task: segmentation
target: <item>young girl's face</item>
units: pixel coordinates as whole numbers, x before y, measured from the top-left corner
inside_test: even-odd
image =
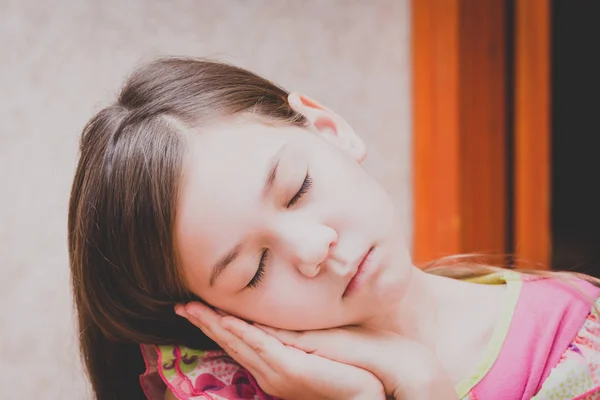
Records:
[[[361,140],[341,127],[313,132],[303,128],[275,126],[246,121],[211,127],[191,138],[179,195],[175,237],[185,280],[190,289],[209,304],[242,318],[278,328],[299,330],[316,329],[359,323],[386,311],[402,293],[410,270],[410,263],[389,196],[363,169],[358,158],[344,149],[352,147],[352,140]],[[349,287],[349,283],[368,253],[362,276]]]

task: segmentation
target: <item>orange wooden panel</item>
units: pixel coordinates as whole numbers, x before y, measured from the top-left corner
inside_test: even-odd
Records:
[[[500,0],[422,0],[412,2],[413,22],[413,173],[414,211],[413,258],[418,263],[434,259],[444,255],[471,252],[505,252],[506,220],[505,77],[504,41],[505,31],[504,1]]]
[[[550,191],[550,144],[550,0],[533,1],[517,0],[515,6],[515,59],[516,63],[515,68],[515,254],[520,258],[540,264],[540,268],[548,268],[551,254]]]
[[[505,37],[506,21],[504,0],[463,0],[461,10],[461,66],[460,70],[461,126],[462,143],[461,150],[463,184],[462,188],[463,242],[463,252],[506,253],[507,212],[506,169],[507,158],[506,153],[507,132],[506,128],[506,64]]]
[[[459,67],[458,61],[459,53],[459,0],[438,1],[434,0],[419,0],[412,3],[412,20],[413,110],[413,182],[414,206],[413,259],[417,262],[433,259],[441,255],[461,252],[460,179],[459,151],[460,147],[458,89]]]

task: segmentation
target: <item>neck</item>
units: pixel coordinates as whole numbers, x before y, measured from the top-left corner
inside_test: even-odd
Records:
[[[440,311],[440,300],[439,292],[435,287],[440,285],[437,279],[431,279],[430,275],[423,272],[416,267],[412,267],[407,283],[405,292],[399,300],[397,304],[386,313],[370,320],[364,324],[370,327],[392,331],[431,348],[435,347],[436,316]]]
[[[490,286],[469,283],[455,279],[434,275],[424,272],[416,267],[412,267],[403,296],[399,298],[397,304],[385,314],[368,321],[365,325],[375,328],[393,331],[407,338],[418,342],[434,350],[441,338],[445,341],[453,331],[460,331],[461,322],[472,320],[471,316],[480,312],[483,304],[497,300],[496,292],[490,290]],[[444,335],[437,334],[444,331]]]
[[[485,348],[493,330],[504,290],[500,285],[481,285],[429,274],[413,266],[405,288],[405,292],[394,307],[389,308],[389,312],[364,323],[369,327],[391,331],[425,346],[439,359],[456,382],[478,361],[477,355]],[[467,353],[473,355],[473,359],[464,358]]]

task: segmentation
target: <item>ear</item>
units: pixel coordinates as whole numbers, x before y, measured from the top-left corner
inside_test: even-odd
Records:
[[[356,160],[360,163],[366,158],[366,148],[362,140],[345,120],[335,113],[314,100],[304,95],[292,91],[288,96],[288,101],[292,109],[301,114],[306,118],[308,122],[322,137],[348,153]]]

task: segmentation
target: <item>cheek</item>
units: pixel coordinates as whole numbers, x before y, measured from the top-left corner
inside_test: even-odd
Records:
[[[390,235],[397,220],[391,199],[387,192],[363,170],[357,170],[362,167],[355,166],[347,176],[339,179],[330,187],[325,189],[330,200],[328,204],[329,215],[336,218],[335,223],[337,227],[359,230],[367,237],[371,239],[382,240]]]
[[[253,294],[239,304],[243,309],[240,313],[244,318],[266,325],[278,328],[292,330],[320,329],[331,325],[331,316],[340,314],[340,310],[335,300],[331,298],[331,292],[325,287],[314,283],[309,285],[301,282],[283,282],[279,284],[271,284],[260,289],[261,293]]]

